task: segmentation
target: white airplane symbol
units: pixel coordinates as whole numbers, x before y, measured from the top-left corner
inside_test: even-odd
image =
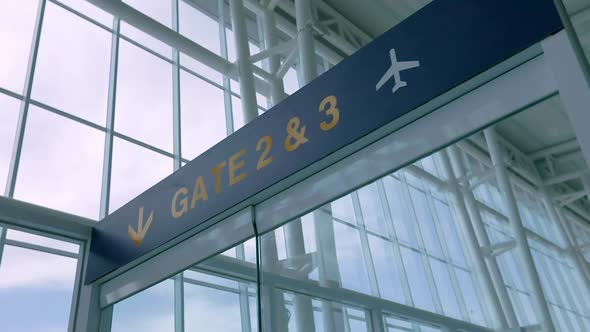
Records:
[[[407,82],[401,80],[400,75],[401,71],[417,67],[420,65],[418,61],[402,61],[398,62],[395,50],[393,47],[390,51],[391,66],[379,81],[376,86],[376,91],[380,89],[383,85],[393,77],[395,81],[395,83],[392,89],[392,93],[394,93],[401,88],[407,86]]]

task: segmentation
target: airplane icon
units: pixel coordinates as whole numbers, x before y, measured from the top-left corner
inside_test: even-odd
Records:
[[[376,86],[376,92],[386,83],[393,77],[395,81],[394,85],[392,89],[392,93],[394,93],[401,88],[407,86],[407,82],[401,80],[400,73],[402,71],[420,66],[419,61],[400,61],[398,62],[395,50],[393,47],[390,51],[391,66],[379,81]]]

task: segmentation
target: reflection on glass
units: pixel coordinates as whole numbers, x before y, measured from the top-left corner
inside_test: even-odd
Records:
[[[98,218],[101,184],[102,165],[103,155],[95,152],[101,150],[104,145],[104,133],[95,129],[36,107],[30,106],[29,111],[15,193],[15,198],[94,219]]]
[[[174,281],[169,279],[163,281],[158,284],[120,302],[114,305],[113,312],[111,332],[141,331],[144,332],[174,332]]]
[[[111,35],[106,31],[50,2],[46,6],[45,14],[32,93],[33,99],[40,101],[58,109],[78,116],[104,126],[106,118],[110,56]]]
[[[434,311],[434,306],[428,282],[426,278],[426,273],[421,256],[418,253],[404,247],[400,248],[404,264],[413,301],[415,306],[421,308]]]

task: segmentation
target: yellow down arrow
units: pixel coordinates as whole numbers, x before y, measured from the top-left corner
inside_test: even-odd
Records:
[[[130,226],[128,226],[128,235],[138,247],[142,242],[150,227],[153,220],[153,209],[148,218],[144,228],[143,221],[143,216],[144,208],[140,206],[139,210],[138,223],[137,228],[137,232]]]

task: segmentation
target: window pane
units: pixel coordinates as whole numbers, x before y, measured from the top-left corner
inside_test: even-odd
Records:
[[[164,280],[164,281],[141,292],[114,305],[111,332],[117,332],[137,331],[148,332],[174,332],[174,282],[171,280]]]
[[[376,184],[373,183],[358,190],[358,194],[365,225],[368,229],[379,233],[385,235],[388,233],[385,225],[385,218],[381,204],[378,190]]]
[[[410,212],[411,207],[409,204],[410,202],[405,193],[402,187],[402,183],[397,179],[387,175],[383,180],[387,197],[395,228],[396,234],[399,240],[416,246],[417,242],[412,219]]]
[[[334,222],[334,229],[336,244],[336,252],[338,259],[338,264],[342,281],[342,287],[360,292],[369,293],[369,282],[367,272],[362,254],[361,244],[358,230],[340,223]]]
[[[19,332],[32,331],[67,331],[77,262],[75,259],[7,245],[4,249],[0,271],[0,320],[3,331],[15,331]]]
[[[375,268],[375,272],[381,297],[387,299],[400,303],[405,303],[400,278],[400,272],[399,267],[395,265],[393,253],[392,243],[375,236],[369,236],[369,243]]]
[[[46,8],[32,94],[33,99],[40,101],[56,108],[99,124],[104,125],[106,119],[109,73],[111,34],[48,1]]]
[[[0,54],[0,87],[19,93],[22,93],[24,85],[27,67],[32,41],[37,9],[39,0],[24,0],[22,1],[0,1],[0,39],[2,42],[2,51]]]
[[[434,278],[435,283],[437,288],[437,292],[441,302],[445,315],[460,319],[461,317],[457,300],[451,281],[448,269],[443,262],[433,258],[429,258],[430,264]]]
[[[172,2],[165,0],[122,0],[127,4],[136,9],[144,14],[169,27],[171,26],[171,18],[172,8],[171,6]]]
[[[439,257],[442,257],[442,252],[431,211],[425,193],[410,186],[410,194],[414,206],[414,210],[416,214],[417,222],[421,231],[425,247],[429,252]]]
[[[356,220],[353,204],[351,195],[347,195],[330,203],[331,210],[332,216],[338,219],[348,222],[352,224],[356,224],[355,220]]]
[[[112,172],[111,181],[110,212],[114,211],[161,180],[172,172],[173,164],[172,159],[157,153],[121,139],[115,138],[113,150]]]
[[[181,71],[181,94],[182,154],[183,158],[191,160],[199,155],[226,137],[226,124],[223,91],[216,87],[184,71]]]
[[[290,68],[287,72],[283,79],[284,87],[286,93],[290,95],[297,91],[299,87],[298,79],[296,70],[294,68]]]
[[[170,151],[172,150],[172,65],[148,53],[125,41],[121,41],[119,57],[119,64],[115,118],[115,127],[117,131],[160,148]]]
[[[0,195],[4,194],[5,187],[11,159],[19,112],[20,101],[2,94],[0,94]]]
[[[242,328],[240,312],[240,300],[238,294],[207,287],[185,283],[185,327],[187,331],[227,332],[241,332]]]
[[[107,27],[111,27],[113,23],[113,16],[99,8],[90,3],[86,1],[72,0],[59,0],[60,2],[81,13],[86,15],[95,20],[107,26]]]
[[[424,267],[421,255],[410,249],[401,246],[401,251],[404,265],[406,272],[413,301],[415,306],[432,311],[434,311],[434,307],[427,279],[426,278],[426,271]]]
[[[63,211],[95,219],[98,217],[101,184],[104,138],[105,133],[31,105],[29,111],[15,193],[16,198]]]
[[[67,242],[33,234],[26,232],[19,231],[11,229],[8,229],[7,236],[8,239],[29,243],[40,245],[46,247],[62,250],[77,254],[79,249],[79,245],[69,242]]]
[[[180,33],[214,53],[220,55],[220,45],[219,26],[218,22],[208,16],[195,8],[184,1],[179,1],[179,29]],[[221,84],[221,74],[203,64],[189,56],[181,54],[180,59],[181,64],[210,79]]]
[[[156,53],[166,58],[171,59],[172,55],[172,48],[165,43],[155,38],[139,29],[134,26],[130,25],[125,22],[121,22],[120,31],[121,35],[130,39]]]
[[[434,199],[435,208],[440,222],[440,226],[443,232],[448,249],[452,261],[464,267],[466,267],[465,257],[463,252],[462,245],[451,211],[448,205],[436,199]]]
[[[472,322],[482,325],[485,323],[482,311],[480,306],[480,302],[474,285],[473,280],[470,274],[461,269],[455,269],[457,277],[467,309],[467,310]]]

